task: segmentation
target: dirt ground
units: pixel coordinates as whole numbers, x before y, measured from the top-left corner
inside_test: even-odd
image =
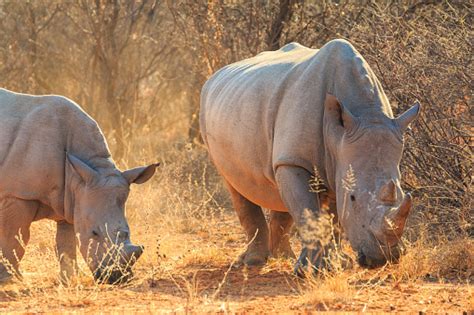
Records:
[[[135,312],[192,313],[310,313],[318,311],[334,311],[474,313],[474,293],[471,279],[440,279],[431,275],[408,280],[397,277],[396,266],[388,266],[375,270],[365,270],[360,267],[303,281],[292,274],[293,261],[282,259],[272,259],[262,268],[249,268],[234,265],[235,259],[246,244],[236,218],[230,214],[224,214],[225,220],[213,230],[204,230],[194,233],[162,234],[154,240],[154,244],[146,244],[150,250],[136,266],[136,279],[124,286],[96,285],[84,268],[84,274],[68,287],[61,286],[57,279],[57,266],[52,250],[54,224],[45,222],[34,223],[33,237],[22,265],[24,276],[23,282],[14,282],[0,286],[0,313],[9,312],[29,313],[34,312],[60,313],[69,312],[102,312],[125,313]]]
[[[301,283],[288,273],[288,270],[235,270],[231,271],[216,298],[211,298],[222,282],[227,266],[206,266],[191,272],[183,272],[184,279],[165,279],[155,280],[151,279],[125,288],[102,288],[99,293],[92,289],[81,293],[84,298],[80,300],[62,298],[54,295],[60,294],[53,285],[40,288],[44,295],[30,300],[28,290],[18,291],[2,290],[0,298],[0,312],[75,312],[79,311],[134,312],[232,312],[255,312],[259,313],[290,312],[334,311],[431,312],[470,312],[474,310],[472,288],[464,284],[429,283],[423,282],[411,284],[388,283],[372,287],[366,283],[361,283],[354,286],[354,291],[329,302],[324,300],[305,301],[301,293]],[[184,287],[195,277],[197,271],[195,286],[201,296],[191,297]]]

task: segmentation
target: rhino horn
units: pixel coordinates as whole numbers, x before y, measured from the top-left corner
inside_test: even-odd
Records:
[[[387,202],[396,202],[397,198],[397,193],[395,181],[391,180],[388,183],[381,187],[379,194],[380,201],[381,200]]]
[[[403,232],[407,217],[411,209],[412,203],[412,199],[411,194],[407,193],[404,198],[402,202],[398,208],[389,210],[386,214],[382,223],[382,231],[387,235],[393,235],[399,238],[401,237]]]

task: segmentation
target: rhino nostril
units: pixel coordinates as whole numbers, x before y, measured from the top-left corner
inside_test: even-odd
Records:
[[[129,233],[130,232],[121,230],[117,232],[117,237],[118,241],[125,241],[129,239]]]

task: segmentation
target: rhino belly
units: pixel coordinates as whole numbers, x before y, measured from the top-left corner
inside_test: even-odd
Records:
[[[273,142],[270,127],[261,121],[266,114],[256,110],[255,104],[243,96],[240,103],[218,98],[213,102],[206,104],[203,115],[202,127],[211,158],[219,172],[231,186],[247,199],[262,207],[274,210],[287,211],[280,197],[274,176],[272,158]]]
[[[224,178],[229,185],[230,185],[244,197],[254,203],[264,208],[279,211],[287,211],[281,199],[276,183],[266,175],[267,166],[262,164],[254,154],[248,150],[243,149],[238,152],[230,150],[226,150],[224,146],[219,146],[211,140],[209,144],[209,153],[218,171]]]

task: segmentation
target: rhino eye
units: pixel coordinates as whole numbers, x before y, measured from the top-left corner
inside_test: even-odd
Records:
[[[92,232],[93,236],[98,237],[99,235],[97,231],[93,230]]]
[[[354,203],[355,199],[356,199],[354,195],[350,195],[351,202],[352,200]]]

